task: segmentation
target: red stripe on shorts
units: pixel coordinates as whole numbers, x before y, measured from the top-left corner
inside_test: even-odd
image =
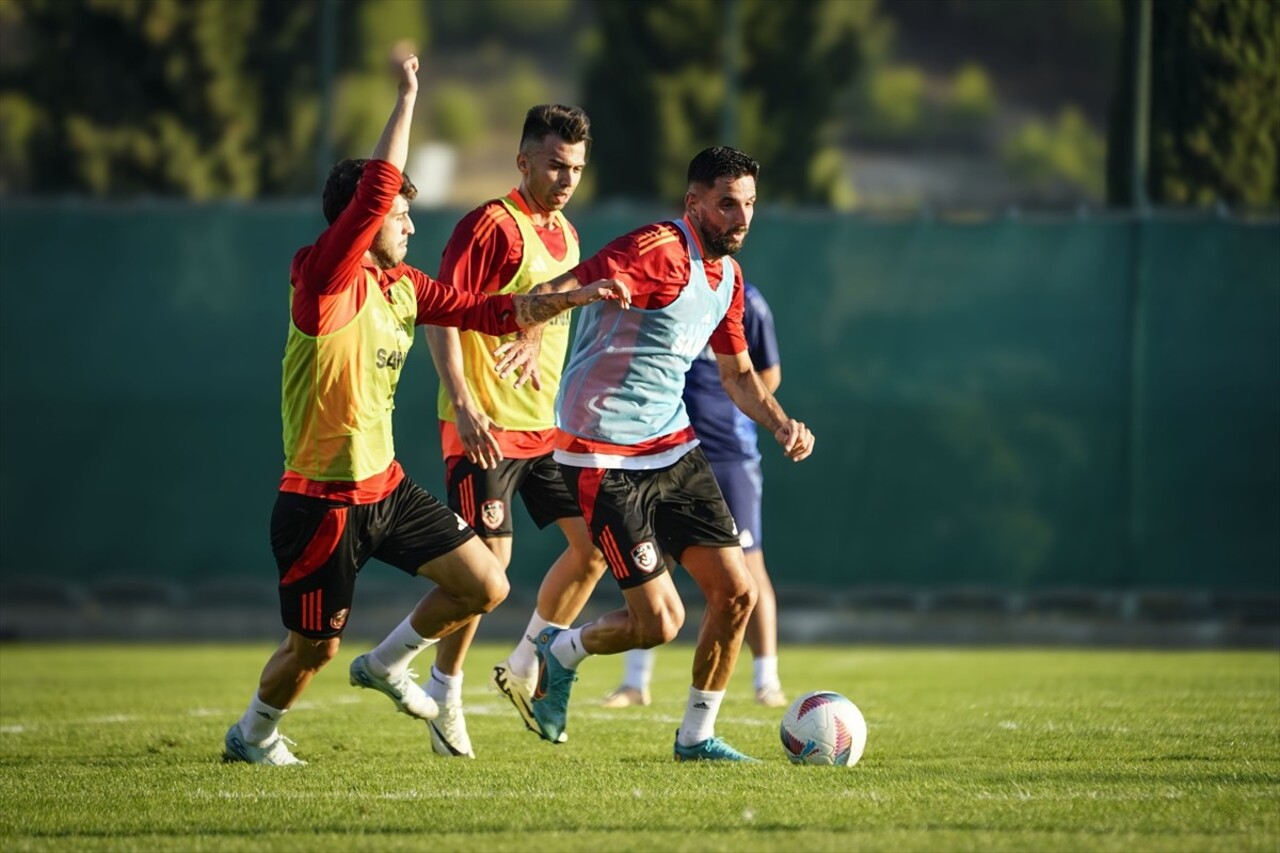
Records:
[[[577,489],[579,507],[583,514],[585,524],[590,529],[592,521],[593,510],[606,469],[598,468],[583,468],[578,472]]]
[[[611,529],[606,527],[602,531],[600,537],[601,549],[616,579],[622,580],[630,576],[629,568],[623,559]]]
[[[322,590],[315,590],[303,595],[301,599],[301,622],[303,630],[312,631],[320,631],[322,604]]]
[[[311,540],[281,581],[281,585],[289,585],[309,575],[324,565],[334,552],[344,532],[347,521],[347,507],[331,508],[321,522]]]
[[[465,521],[472,527],[476,527],[476,517],[474,495],[474,475],[469,475],[459,483],[459,493],[460,513]]]

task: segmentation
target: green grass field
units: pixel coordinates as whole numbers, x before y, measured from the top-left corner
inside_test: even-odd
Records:
[[[477,761],[433,757],[424,725],[395,712],[384,696],[346,686],[346,665],[366,644],[351,641],[282,727],[310,763],[306,768],[263,768],[220,761],[223,733],[242,710],[270,648],[266,645],[0,646],[0,850],[595,851],[1097,850],[1272,851],[1280,850],[1280,656],[1273,652],[1225,653],[785,647],[781,671],[792,694],[819,687],[845,693],[862,707],[870,731],[866,755],[856,768],[795,767],[783,757],[776,734],[781,713],[750,702],[750,659],[743,657],[721,713],[717,732],[765,763],[752,766],[675,764],[670,749],[688,685],[688,646],[661,650],[652,707],[606,712],[595,705],[620,676],[620,658],[587,660],[570,708],[568,744],[541,743],[484,684],[487,664],[505,655],[506,648],[477,647],[465,693]]]

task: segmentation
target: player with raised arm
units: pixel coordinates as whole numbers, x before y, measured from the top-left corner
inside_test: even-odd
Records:
[[[349,615],[357,572],[372,557],[437,584],[394,631],[372,651],[354,659],[350,672],[352,684],[383,691],[403,713],[428,721],[439,713],[435,702],[415,683],[407,665],[417,653],[505,599],[509,585],[494,556],[457,515],[408,479],[393,453],[392,418],[394,395],[415,325],[433,322],[501,334],[547,322],[567,309],[601,299],[628,300],[625,285],[603,281],[540,296],[468,294],[445,286],[403,262],[413,228],[408,205],[418,191],[403,173],[418,85],[418,58],[410,55],[396,63],[399,95],[370,160],[342,160],[331,169],[322,202],[329,228],[294,256],[290,278],[290,319],[283,362],[282,409],[285,467],[271,520],[271,542],[279,573],[279,593],[286,638],[268,660],[246,711],[224,737],[224,759],[276,766],[300,764],[277,725],[317,673],[336,656]],[[528,367],[519,353],[505,361],[516,371]]]
[[[720,379],[736,406],[772,433],[788,458],[799,461],[811,455],[814,439],[808,428],[785,413],[752,366],[743,332],[743,277],[733,255],[742,248],[755,210],[758,163],[736,149],[720,147],[703,150],[690,162],[683,218],[641,228],[617,239],[550,285],[567,286],[606,275],[627,284],[634,304],[625,309],[600,305],[583,310],[557,401],[559,429],[555,454],[627,605],[577,629],[544,628],[537,638],[539,678],[532,707],[542,737],[555,743],[566,728],[568,698],[578,665],[588,656],[656,646],[674,639],[684,620],[684,607],[666,567],[668,554],[690,573],[707,599],[692,668],[692,685],[673,751],[678,760],[749,761],[748,757],[714,735],[715,721],[758,593],[744,560],[735,525],[690,424],[682,398],[686,370],[709,342],[716,355]]]

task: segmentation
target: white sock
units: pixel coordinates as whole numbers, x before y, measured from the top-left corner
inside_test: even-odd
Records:
[[[647,690],[650,684],[656,656],[656,649],[631,649],[625,655],[624,686],[643,691]]]
[[[589,654],[583,647],[581,636],[582,628],[563,630],[551,644],[550,649],[561,665],[571,670],[576,670],[580,664]]]
[[[754,658],[753,662],[754,678],[754,686],[757,691],[763,689],[780,687],[780,682],[777,670],[777,656],[762,656]]]
[[[536,610],[531,617],[523,637],[517,644],[507,660],[512,674],[522,679],[530,678],[536,674],[535,640],[542,629],[548,627],[567,628],[567,626],[551,623],[541,617]]]
[[[442,672],[433,664],[426,689],[427,694],[441,706],[461,704],[461,693],[464,674],[448,675]]]
[[[691,687],[683,721],[677,736],[678,743],[683,746],[693,746],[713,736],[716,719],[725,691],[705,691]]]
[[[409,663],[422,651],[439,641],[421,637],[410,623],[410,617],[406,617],[378,646],[373,649],[368,658],[374,675],[383,677],[392,672],[398,672],[408,667]]]
[[[287,711],[272,707],[263,702],[255,691],[247,709],[239,722],[239,727],[243,736],[248,743],[255,746],[262,746],[275,736],[279,721]]]

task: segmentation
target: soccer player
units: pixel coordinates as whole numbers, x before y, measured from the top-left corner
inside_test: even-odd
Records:
[[[734,405],[721,383],[714,353],[708,346],[688,370],[683,396],[689,419],[737,525],[746,563],[758,590],[757,602],[746,628],[746,641],[752,652],[756,702],[769,708],[787,704],[778,675],[777,648],[777,604],[764,559],[761,504],[763,483],[756,425]],[[750,360],[770,393],[776,393],[782,377],[772,313],[760,290],[747,281],[744,291],[744,326]],[[601,707],[614,708],[650,704],[650,685],[656,654],[655,649],[633,649],[625,654],[624,682],[604,699]]]
[[[673,639],[684,620],[684,607],[666,567],[668,555],[689,571],[707,600],[698,636],[687,707],[673,747],[677,760],[752,761],[714,734],[715,722],[757,595],[731,515],[691,426],[682,397],[686,371],[710,340],[722,382],[734,403],[776,438],[788,458],[801,461],[812,453],[814,438],[805,425],[787,415],[752,367],[743,330],[743,276],[732,255],[741,250],[753,217],[759,164],[737,149],[719,147],[702,150],[690,163],[683,218],[649,225],[617,239],[550,285],[568,286],[606,274],[626,284],[634,303],[625,310],[589,307],[583,311],[557,400],[558,428],[555,455],[627,605],[577,629],[543,628],[535,642],[540,674],[531,707],[542,737],[556,743],[565,729],[568,701],[578,665],[588,656],[652,647]]]
[[[391,426],[394,393],[416,323],[452,324],[499,334],[546,322],[567,309],[603,298],[627,299],[625,287],[616,282],[596,282],[580,289],[535,296],[469,294],[443,285],[403,262],[413,229],[408,206],[418,191],[403,173],[418,85],[418,60],[411,55],[397,63],[398,98],[370,160],[343,160],[333,167],[324,189],[323,208],[329,226],[313,245],[299,250],[292,263],[290,319],[283,366],[282,399],[285,469],[271,520],[271,541],[278,568],[281,614],[288,635],[268,661],[245,713],[225,734],[225,760],[270,765],[298,765],[277,725],[317,673],[336,655],[350,611],[357,572],[372,557],[437,584],[379,646],[351,662],[351,684],[382,691],[406,714],[428,721],[439,713],[435,702],[415,683],[407,665],[418,652],[504,600],[509,586],[497,560],[459,517],[407,478],[394,456]],[[519,354],[507,361],[516,372],[527,369]]]
[[[536,674],[533,640],[546,625],[566,627],[582,609],[606,567],[552,456],[555,420],[554,403],[569,338],[569,315],[563,314],[545,327],[537,366],[541,386],[516,388],[496,375],[493,354],[504,341],[483,332],[431,326],[424,329],[441,382],[438,403],[449,506],[469,523],[506,571],[513,551],[512,500],[517,491],[538,527],[556,523],[568,544],[545,576],[529,626],[510,657],[493,667],[491,681],[513,704],[531,728],[535,725],[529,703]],[[575,191],[587,162],[590,122],[582,109],[560,105],[538,105],[528,110],[515,162],[522,181],[504,197],[486,202],[467,214],[457,225],[444,251],[439,279],[469,293],[521,293],[576,266],[580,258],[577,232],[561,212]],[[478,616],[439,643],[427,690],[440,707],[440,714],[431,724],[433,750],[442,756],[474,756],[461,707],[464,657],[478,627]]]

